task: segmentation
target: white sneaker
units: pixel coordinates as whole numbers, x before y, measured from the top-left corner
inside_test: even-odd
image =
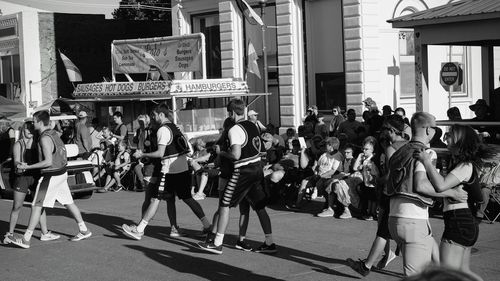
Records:
[[[178,227],[172,226],[171,228],[170,237],[183,237],[184,235],[180,230]]]
[[[202,194],[195,193],[193,196],[193,199],[197,201],[204,200],[206,197],[206,195],[202,193]]]
[[[329,208],[324,211],[316,215],[319,217],[332,217],[334,216],[334,212],[333,209]]]
[[[86,232],[81,232],[81,231],[76,235],[70,239],[70,240],[74,242],[89,238],[92,234],[88,229]]]
[[[352,218],[352,216],[349,209],[346,207],[344,210],[343,214],[338,217],[341,219],[348,219]]]
[[[138,232],[137,230],[137,226],[135,225],[131,225],[123,224],[122,227],[123,230],[125,235],[136,240],[141,240],[141,239],[144,234],[144,232]]]
[[[48,231],[48,232],[44,234],[42,233],[41,237],[40,238],[41,241],[49,241],[56,240],[60,238],[60,235],[54,234],[50,231]]]
[[[13,236],[13,233],[8,232],[6,233],[5,234],[2,242],[4,243],[2,244],[8,244],[12,243],[12,240],[8,237]]]
[[[317,188],[314,188],[313,192],[311,196],[311,200],[315,200],[318,196],[318,193]]]

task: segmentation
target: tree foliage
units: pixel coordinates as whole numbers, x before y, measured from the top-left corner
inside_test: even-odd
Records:
[[[145,7],[141,8],[135,8],[137,4],[141,5],[150,6],[161,8],[171,8],[171,0],[121,0],[118,8],[112,13],[114,19],[137,20],[143,20],[166,21],[171,22],[171,10],[163,10]]]

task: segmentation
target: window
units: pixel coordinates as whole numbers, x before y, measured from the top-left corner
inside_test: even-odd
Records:
[[[219,16],[218,12],[209,14],[195,15],[192,18],[192,28],[193,33],[202,33],[205,35],[206,57],[206,64],[207,78],[222,78],[221,63],[220,36],[220,31]],[[201,78],[201,73],[195,73],[194,76],[196,78]]]
[[[451,91],[453,96],[467,96],[467,66],[468,48],[465,46],[449,46],[448,51],[448,57],[450,62],[458,62],[463,72],[463,81],[461,85],[457,85],[453,87]]]
[[[414,42],[414,31],[399,31],[399,44],[400,66],[400,82],[401,94],[400,94],[402,98],[415,98],[415,65]]]

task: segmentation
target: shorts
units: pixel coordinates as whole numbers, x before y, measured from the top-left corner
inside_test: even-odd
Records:
[[[151,197],[156,198],[161,200],[165,200],[169,198],[175,198],[175,196],[182,200],[192,198],[191,191],[191,173],[188,169],[187,171],[175,174],[161,174],[158,182],[151,182],[150,186],[151,188]],[[164,191],[163,192],[159,192],[160,187],[163,187]]]
[[[368,201],[377,201],[377,191],[375,187],[367,187],[365,184],[361,184],[360,193],[361,198]]]
[[[470,247],[474,245],[478,238],[479,232],[479,227],[471,212],[471,210],[467,208],[445,211],[443,215],[445,226],[442,238],[442,241],[461,245],[465,247]]]
[[[14,181],[13,190],[17,192],[24,193],[26,194],[29,189],[32,193],[36,188],[37,178],[34,177],[36,176],[28,175],[16,175]]]
[[[230,179],[222,192],[223,193],[218,204],[222,207],[235,207],[244,199],[248,200],[250,204],[255,210],[259,210],[265,208],[267,201],[267,196],[262,185],[263,178],[263,168],[261,162],[251,163],[242,167],[235,168]]]
[[[68,205],[74,203],[67,180],[69,175],[66,172],[60,175],[43,175],[39,180],[36,190],[32,206],[53,208],[56,200],[63,205]]]

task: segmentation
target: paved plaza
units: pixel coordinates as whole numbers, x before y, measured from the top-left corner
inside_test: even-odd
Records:
[[[62,207],[48,210],[49,229],[63,236],[59,241],[42,242],[38,239],[40,232],[36,230],[29,250],[0,245],[0,265],[2,269],[1,280],[212,280],[366,280],[400,280],[402,271],[401,259],[397,258],[386,270],[373,272],[367,277],[363,278],[346,265],[346,258],[365,258],[373,240],[377,223],[354,219],[316,218],[309,212],[297,213],[277,208],[269,208],[275,240],[279,247],[278,255],[269,255],[239,251],[232,247],[236,241],[239,210],[232,209],[223,255],[215,255],[203,252],[195,244],[201,239],[197,237],[202,225],[183,202],[177,202],[179,226],[184,229],[189,236],[175,239],[169,237],[169,225],[166,213],[166,207],[163,202],[156,216],[146,229],[146,234],[141,241],[131,240],[123,235],[120,226],[125,223],[138,222],[143,193],[121,192],[117,193],[96,194],[90,199],[75,200],[94,235],[88,240],[72,243],[67,239],[77,232],[77,226]],[[483,223],[480,227],[480,238],[474,249],[471,264],[472,269],[486,280],[500,280],[500,222],[492,225]],[[250,224],[247,237],[252,246],[258,247],[264,238],[256,214],[251,212]],[[0,231],[2,235],[8,230],[8,218],[12,202],[8,200],[0,200]],[[218,206],[216,198],[208,198],[200,202],[210,218]],[[21,212],[17,231],[23,233],[29,217],[29,206],[25,205]],[[440,237],[444,224],[439,218],[430,220],[436,236]],[[311,202],[307,209],[321,208],[321,202]]]

